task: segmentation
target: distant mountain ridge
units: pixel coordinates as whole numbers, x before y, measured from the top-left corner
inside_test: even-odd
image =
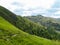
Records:
[[[59,31],[60,29],[60,22],[58,17],[57,19],[55,18],[46,17],[39,15],[35,16],[29,16],[25,17],[32,21],[40,24],[47,27],[53,27],[54,29]]]

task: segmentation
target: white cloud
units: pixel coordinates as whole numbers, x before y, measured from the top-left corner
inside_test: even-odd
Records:
[[[0,0],[0,5],[1,5],[8,9],[12,11],[17,7],[10,4],[14,1],[4,0]]]
[[[60,16],[56,16],[53,15],[49,17],[60,18]]]
[[[27,10],[31,8],[32,9],[37,9],[35,10],[30,11],[32,12],[28,11],[24,11],[26,12],[23,11],[23,12],[24,14],[22,15],[29,15],[33,12],[36,13],[40,12],[44,12],[46,10],[51,8],[51,7],[55,2],[55,0],[0,0],[0,5],[1,5],[5,7],[13,12],[14,12],[15,9],[21,8],[25,10]],[[23,5],[22,7],[20,6],[12,5],[12,3],[14,3],[15,2],[19,3]],[[39,8],[41,9],[38,9]]]
[[[50,16],[50,17],[59,18],[60,18],[60,11],[57,11]]]
[[[32,12],[30,11],[24,11],[22,15],[23,16],[31,16]]]
[[[60,14],[60,11],[56,11],[58,12],[55,12],[55,14]]]
[[[48,9],[49,8],[52,6],[52,3],[53,5],[55,0],[19,0],[21,1],[16,0],[19,2],[24,4],[25,6],[23,7],[30,8],[34,8],[39,7]]]

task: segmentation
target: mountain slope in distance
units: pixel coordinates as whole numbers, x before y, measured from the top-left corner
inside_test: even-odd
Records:
[[[44,26],[49,27],[47,28],[52,27],[54,28],[54,29],[59,31],[60,29],[60,22],[58,21],[59,19],[54,18],[46,17],[39,15],[35,16],[29,16],[25,17],[28,18],[30,20],[43,25]]]

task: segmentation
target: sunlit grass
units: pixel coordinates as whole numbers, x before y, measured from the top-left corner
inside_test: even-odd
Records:
[[[57,42],[46,39],[33,35],[31,35],[20,30],[11,24],[1,17],[0,18],[0,45],[60,45],[60,43],[56,41]]]

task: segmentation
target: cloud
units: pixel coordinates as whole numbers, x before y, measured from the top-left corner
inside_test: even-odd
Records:
[[[54,4],[53,4],[51,8],[46,11],[45,15],[51,17],[59,18],[60,16],[60,0],[56,0]]]
[[[46,14],[44,13],[48,14],[47,11],[48,9],[52,9],[51,8],[55,2],[55,0],[11,0],[13,1],[9,0],[0,0],[0,5],[4,6],[5,7],[15,13],[19,15],[25,16],[23,15],[28,16],[29,16],[33,14]]]
[[[31,16],[32,14],[32,12],[30,11],[24,11],[22,15],[23,16]]]
[[[56,0],[20,0],[20,3],[22,3],[26,6],[23,7],[30,8],[34,8],[38,7],[45,8],[47,9],[51,7],[51,6],[54,2]]]
[[[55,14],[60,14],[60,11],[56,11],[58,12],[55,12]]]
[[[0,0],[0,5],[12,11],[13,13],[13,9],[14,10],[18,7],[16,6],[10,5],[16,0],[11,0],[13,1],[9,0]]]
[[[51,7],[53,8],[60,8],[60,0],[56,0],[55,4]]]
[[[60,18],[60,11],[57,11],[53,13],[50,13],[49,17]]]
[[[60,18],[60,16],[55,16],[53,15],[49,17],[57,18]]]

